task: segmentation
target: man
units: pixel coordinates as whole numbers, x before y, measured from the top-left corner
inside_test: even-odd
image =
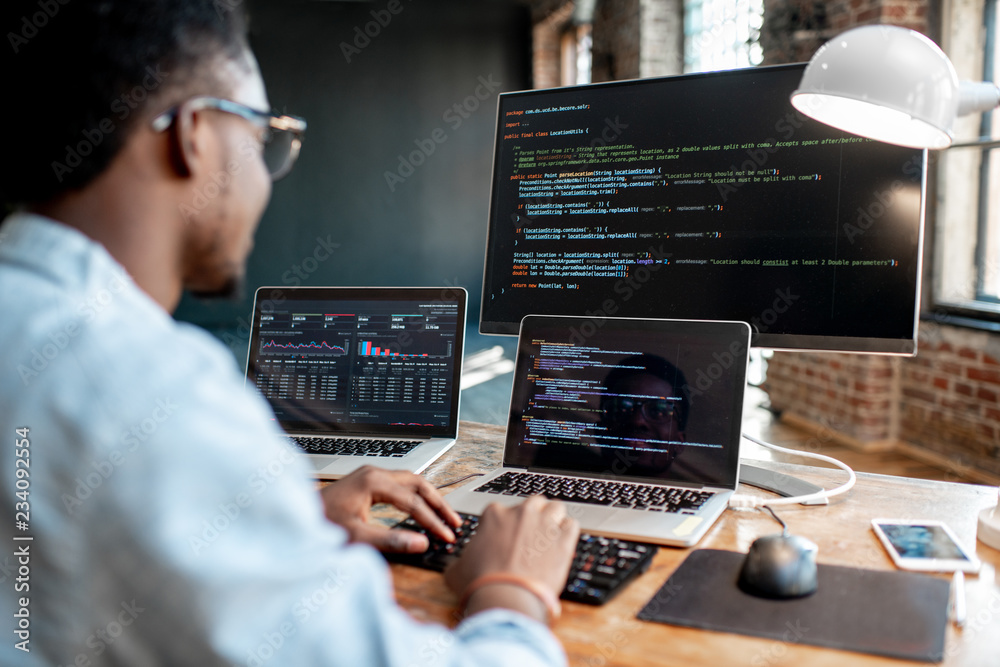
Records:
[[[514,510],[487,510],[478,537],[445,579],[465,599],[465,620],[454,630],[416,622],[394,604],[387,567],[373,548],[422,551],[427,538],[367,524],[367,512],[374,502],[392,502],[447,540],[458,519],[434,489],[418,476],[365,469],[316,493],[303,463],[279,436],[261,399],[244,392],[241,377],[227,349],[199,330],[170,319],[184,288],[204,294],[228,294],[240,284],[256,226],[270,194],[271,177],[285,172],[294,158],[298,120],[272,117],[257,65],[248,47],[240,5],[184,0],[35,0],[4,4],[3,25],[9,48],[3,69],[8,97],[0,114],[8,133],[0,195],[19,209],[0,224],[0,427],[4,432],[0,469],[4,542],[0,663],[6,665],[508,665],[545,665],[565,662],[561,649],[544,624],[566,577],[578,530],[561,505],[534,498]]]

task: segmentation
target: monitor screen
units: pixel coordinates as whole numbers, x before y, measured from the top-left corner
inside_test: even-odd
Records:
[[[925,180],[926,152],[859,138],[818,123],[798,113],[788,101],[805,67],[800,64],[500,94],[480,328],[483,333],[516,334],[520,320],[529,314],[741,320],[751,324],[754,347],[911,354],[916,352]]]

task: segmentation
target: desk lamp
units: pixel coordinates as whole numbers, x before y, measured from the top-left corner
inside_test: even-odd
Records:
[[[987,508],[981,511],[979,516],[977,536],[979,540],[995,549],[1000,550],[1000,501],[995,508]]]
[[[791,96],[791,103],[800,112],[830,126],[868,138],[912,148],[939,149],[975,146],[985,148],[1000,146],[1000,141],[987,139],[961,144],[953,143],[952,128],[957,117],[1000,107],[1000,88],[989,82],[959,81],[955,68],[944,52],[932,40],[917,32],[896,26],[870,25],[849,30],[826,43],[816,52],[805,69],[798,88]],[[1000,550],[1000,507],[980,512],[977,537],[986,544]]]
[[[934,42],[920,33],[896,26],[872,25],[850,30],[830,40],[818,50],[807,65],[798,89],[791,94],[791,104],[803,114],[842,130],[880,141],[914,148],[943,149],[951,147],[1000,145],[1000,141],[953,144],[952,126],[958,116],[990,110],[1000,105],[1000,89],[992,82],[960,81],[950,60]]]

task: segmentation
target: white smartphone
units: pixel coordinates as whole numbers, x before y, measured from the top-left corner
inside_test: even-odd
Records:
[[[980,561],[960,545],[951,529],[941,521],[917,520],[873,519],[872,528],[888,552],[895,564],[901,569],[934,572],[953,572],[957,570],[974,573],[980,569]]]

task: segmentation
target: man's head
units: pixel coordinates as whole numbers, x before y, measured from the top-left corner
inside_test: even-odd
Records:
[[[7,133],[0,192],[7,205],[25,206],[64,220],[87,207],[91,216],[132,217],[137,227],[149,217],[156,217],[163,253],[173,253],[171,268],[187,288],[197,292],[225,292],[241,279],[255,228],[270,195],[271,179],[261,153],[272,121],[262,79],[248,44],[241,2],[211,0],[8,0],[3,10],[3,32],[8,33],[9,93],[0,115]],[[124,236],[119,228],[114,238],[98,238],[110,248]]]
[[[227,61],[250,71],[244,16],[238,8],[221,12],[214,3],[177,0],[140,1],[60,0],[43,10],[38,0],[9,0],[5,3],[3,33],[8,35],[5,58],[10,65],[3,116],[8,133],[4,176],[0,185],[5,201],[21,204],[46,202],[69,190],[82,188],[105,170],[138,126],[159,110],[196,94],[230,94],[232,72],[219,65]]]

